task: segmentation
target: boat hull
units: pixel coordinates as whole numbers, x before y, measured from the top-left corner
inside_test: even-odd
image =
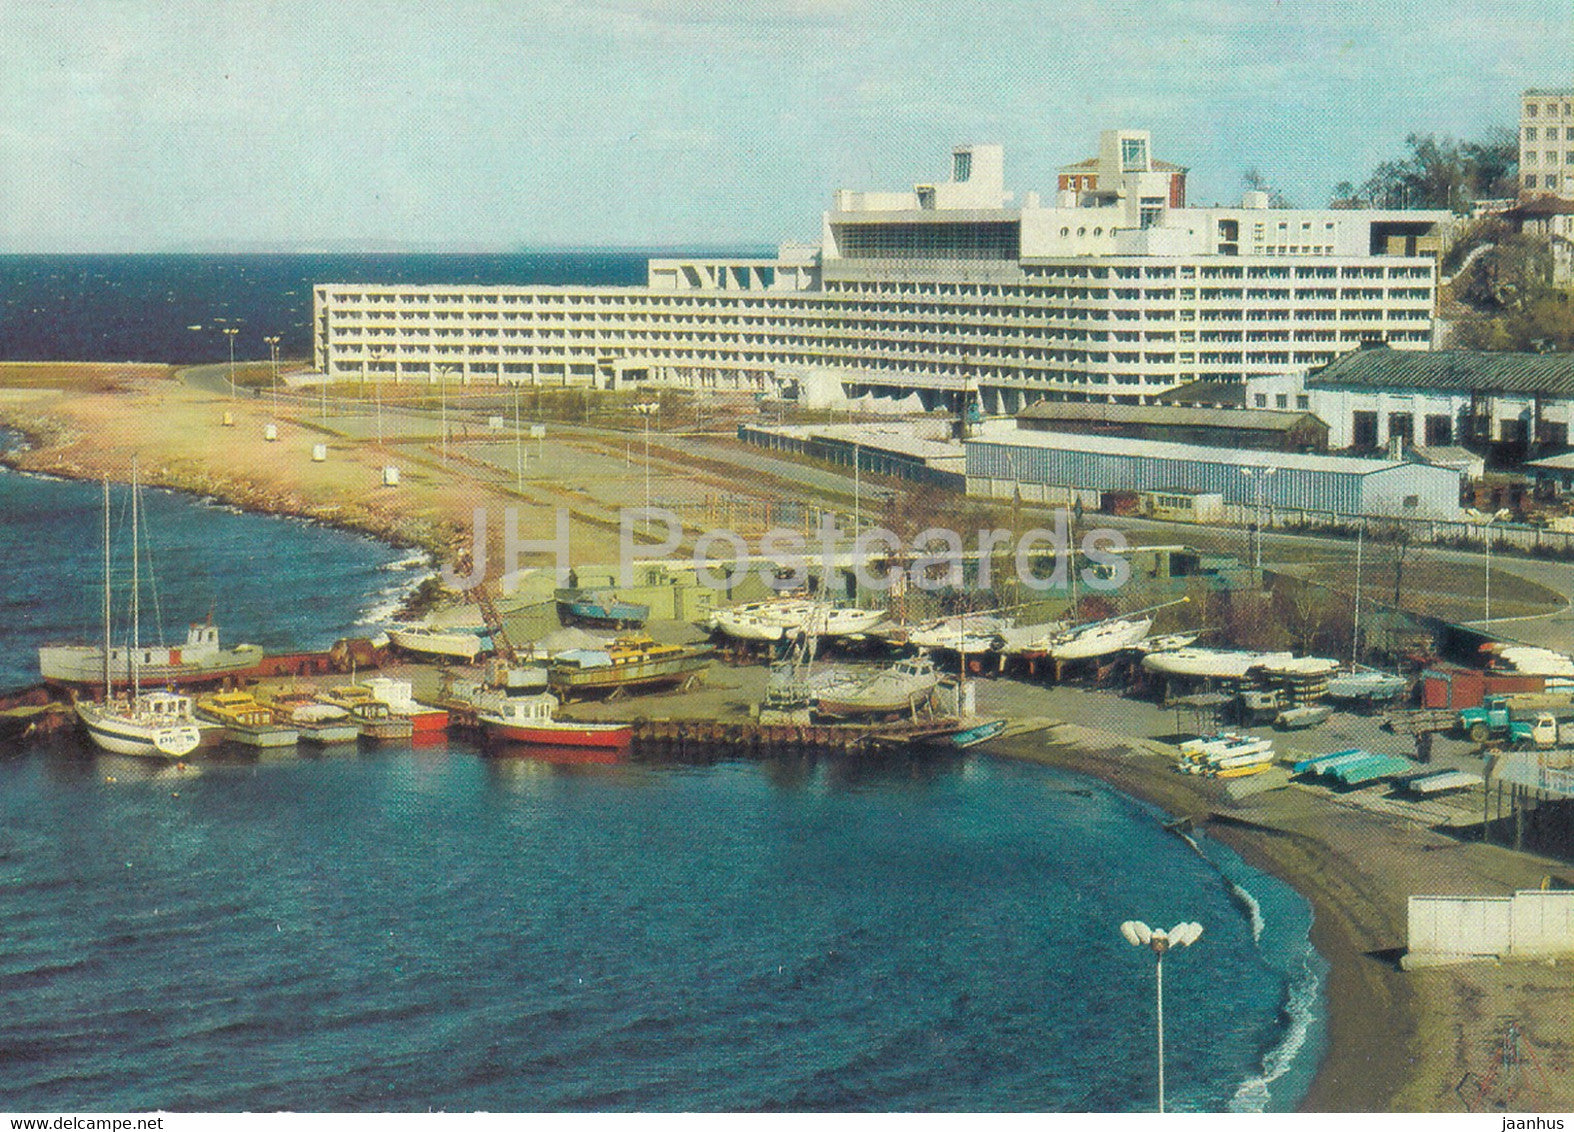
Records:
[[[594,748],[625,752],[632,744],[633,726],[620,724],[599,725],[552,721],[527,724],[507,723],[482,717],[481,723],[487,738],[503,743],[524,746],[579,748]]]
[[[79,703],[77,710],[79,718],[94,744],[107,752],[123,755],[160,759],[182,758],[196,750],[201,742],[201,734],[196,725],[150,726]]]
[[[275,726],[258,726],[228,725],[223,732],[225,741],[256,748],[268,749],[294,746],[300,738],[300,732],[294,728]]]
[[[474,662],[483,650],[483,644],[478,636],[467,633],[426,633],[403,629],[391,628],[386,631],[391,644],[402,650],[414,654],[447,658]]]
[[[138,681],[142,686],[169,685],[184,687],[199,687],[250,674],[261,664],[265,654],[260,646],[241,645],[195,662],[180,662],[181,649],[160,648],[141,651],[166,658],[138,664]],[[39,648],[40,673],[44,682],[57,687],[102,689],[104,681],[104,653],[100,646],[46,645]],[[121,649],[111,649],[111,682],[114,688],[124,688],[130,685],[129,663]]]
[[[657,660],[647,663],[577,669],[552,668],[549,672],[549,689],[563,700],[608,694],[621,689],[645,689],[679,684],[705,670],[711,664],[708,657]]]

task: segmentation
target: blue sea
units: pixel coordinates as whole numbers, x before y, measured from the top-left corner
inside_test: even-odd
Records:
[[[648,257],[675,253],[658,251],[552,251],[500,254],[0,255],[0,360],[202,363],[228,358],[224,328],[238,328],[235,345],[237,359],[268,359],[264,336],[280,335],[281,358],[310,358],[313,286],[320,283],[501,284],[637,284],[645,282]]]
[[[1212,842],[1192,843],[1162,829],[1164,815],[1090,780],[978,755],[954,762],[813,760],[581,767],[486,757],[463,743],[320,757],[206,760],[183,772],[99,754],[70,739],[0,753],[0,1110],[743,1110],[1144,1110],[1155,1102],[1153,959],[1117,934],[1121,920],[1202,921],[1206,935],[1165,963],[1168,1103],[1177,1110],[1290,1109],[1304,1092],[1323,1049],[1323,963],[1309,945],[1310,907],[1295,892]],[[334,528],[241,514],[179,493],[147,492],[147,525],[160,601],[147,610],[143,636],[215,613],[226,640],[308,648],[369,629],[426,568],[411,554]],[[71,315],[3,315],[0,356],[212,361],[217,345],[179,352],[187,323],[209,324],[238,278],[258,281],[222,315],[271,332],[308,307],[313,280],[397,277],[376,267],[403,261],[410,280],[449,281],[483,269],[475,257],[224,257],[34,257],[2,266],[40,296],[86,287],[79,309],[105,312],[133,293],[142,305],[112,337]],[[32,682],[41,641],[99,635],[101,488],[0,470],[0,689]],[[552,261],[570,279],[595,282],[597,262]],[[126,490],[114,489],[114,528],[124,540]]]

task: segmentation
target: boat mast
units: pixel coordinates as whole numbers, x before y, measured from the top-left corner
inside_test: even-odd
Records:
[[[132,633],[131,655],[129,659],[132,699],[133,707],[140,699],[140,692],[137,654],[140,648],[140,591],[139,564],[139,536],[138,513],[139,507],[138,470],[136,461],[133,457],[131,497],[131,527],[133,550],[131,607]]]
[[[102,602],[104,703],[107,707],[111,700],[112,684],[111,657],[112,651],[111,628],[111,554],[110,531],[110,493],[108,476],[103,478],[103,536],[104,582]]]
[[[1360,622],[1362,555],[1364,532],[1364,522],[1358,529],[1357,542],[1354,607],[1351,649],[1351,671],[1355,670],[1358,657]]]

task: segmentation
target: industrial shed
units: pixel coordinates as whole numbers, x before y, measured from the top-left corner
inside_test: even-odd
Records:
[[[989,422],[980,438],[966,441],[966,470],[969,493],[1008,498],[1020,489],[1023,498],[1044,498],[1043,487],[1148,492],[1169,489],[1219,493],[1227,503],[1339,514],[1443,519],[1459,516],[1459,478],[1451,469],[1403,461],[1215,448],[1193,445],[997,427],[1010,422]]]
[[[1016,419],[1021,428],[1028,429],[1276,451],[1326,451],[1329,427],[1310,412],[1245,409],[1214,409],[1169,405],[1138,405],[1040,401],[1019,412]]]

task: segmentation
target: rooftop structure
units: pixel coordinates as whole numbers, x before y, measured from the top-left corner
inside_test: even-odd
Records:
[[[320,284],[314,288],[314,363],[337,380],[478,380],[504,383],[621,385],[644,382],[764,391],[837,383],[845,395],[920,396],[928,409],[979,397],[986,412],[1013,412],[1031,401],[1049,398],[1140,403],[1187,381],[1223,381],[1321,364],[1369,340],[1418,349],[1431,343],[1439,211],[1271,210],[1263,193],[1249,193],[1237,207],[1184,208],[1183,170],[1154,159],[1146,131],[1120,130],[1103,134],[1085,186],[1056,193],[1053,202],[1006,191],[1004,151],[996,145],[960,145],[951,154],[950,177],[897,192],[839,191],[821,221],[819,245],[786,244],[775,258],[652,259],[645,287],[511,287]]]

